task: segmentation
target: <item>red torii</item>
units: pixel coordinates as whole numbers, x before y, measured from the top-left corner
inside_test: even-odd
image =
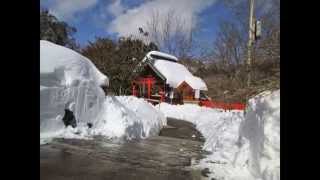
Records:
[[[148,77],[143,77],[139,78],[132,83],[132,93],[135,97],[137,95],[135,83],[136,84],[148,85],[147,86],[148,97],[150,100],[151,96],[151,89],[153,85],[154,85],[156,81],[154,77],[150,76],[146,76]]]

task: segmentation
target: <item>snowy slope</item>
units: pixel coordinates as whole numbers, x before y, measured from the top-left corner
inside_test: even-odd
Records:
[[[96,67],[86,58],[74,51],[47,41],[40,41],[40,144],[46,143],[55,137],[70,138],[90,138],[96,135],[103,135],[112,138],[124,138],[128,139],[139,138],[144,138],[158,133],[162,126],[166,124],[166,120],[163,114],[146,101],[133,97],[106,97],[101,87],[108,85],[108,78],[98,71]],[[77,121],[77,128],[66,127],[62,120],[66,109],[72,110]],[[88,123],[92,124],[92,128],[88,128]]]
[[[164,112],[165,116],[170,117],[187,120],[195,124],[197,128],[206,139],[203,149],[213,152],[199,163],[195,168],[209,168],[211,172],[210,178],[233,180],[275,180],[280,179],[280,117],[280,100],[280,90],[273,92],[266,92],[261,94],[250,100],[245,114],[241,111],[228,111],[226,112],[221,110],[202,107],[195,105],[172,105],[164,103],[159,105],[162,112]]]

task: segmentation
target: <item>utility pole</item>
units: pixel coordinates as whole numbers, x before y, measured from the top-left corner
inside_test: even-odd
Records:
[[[255,29],[254,15],[254,0],[248,0],[250,1],[250,5],[249,22],[249,35],[248,46],[247,63],[246,65],[248,78],[247,81],[247,85],[249,88],[251,84],[252,68],[252,46],[255,39]]]

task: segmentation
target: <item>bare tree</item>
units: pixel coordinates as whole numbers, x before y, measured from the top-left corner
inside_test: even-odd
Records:
[[[245,47],[245,41],[236,25],[231,22],[221,22],[219,28],[217,35],[217,37],[214,44],[213,54],[213,58],[216,60],[221,61],[224,65],[229,66],[227,65],[234,64],[239,65],[241,62],[243,58],[243,51]]]
[[[163,51],[173,54],[177,55],[179,57],[186,57],[191,55],[193,44],[193,38],[194,28],[191,23],[187,23],[186,19],[181,17],[173,10],[169,10],[164,15],[159,13],[158,11],[153,11],[152,15],[147,22],[147,26],[146,28],[149,34],[150,41],[155,42],[158,47]]]
[[[256,20],[260,20],[262,23],[262,31],[261,38],[253,44],[252,64],[251,68],[252,74],[252,87],[246,87],[247,78],[247,74],[244,61],[245,62],[247,56],[248,26],[248,19],[249,7],[248,0],[224,0],[225,7],[230,9],[232,13],[230,18],[227,20],[222,20],[218,27],[218,32],[213,44],[213,48],[211,56],[211,62],[207,69],[206,74],[209,89],[213,89],[210,96],[217,97],[223,96],[223,92],[226,90],[230,90],[230,97],[235,100],[239,99],[245,101],[243,98],[259,92],[266,89],[272,89],[279,88],[280,76],[280,0],[256,0],[255,14]]]

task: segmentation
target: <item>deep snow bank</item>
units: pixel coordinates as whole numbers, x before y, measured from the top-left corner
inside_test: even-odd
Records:
[[[267,180],[273,180],[280,179],[280,116],[280,90],[272,93],[268,92],[263,93],[250,100],[244,116],[244,111],[226,111],[201,107],[194,105],[171,105],[164,103],[160,104],[161,111],[164,112],[165,116],[170,117],[187,120],[195,124],[197,129],[202,133],[206,140],[203,149],[212,152],[195,167],[207,167],[211,170],[210,178],[233,180],[256,180],[260,179]]]
[[[76,52],[72,50],[55,44],[50,42],[41,40],[40,43],[40,134],[41,138],[46,138],[60,133],[65,128],[62,119],[64,115],[64,110],[68,109],[72,111],[77,121],[77,125],[81,127],[89,123],[93,123],[98,120],[97,115],[101,111],[105,97],[104,91],[99,87],[103,85],[108,85],[108,78],[98,71],[91,61]]]
[[[265,92],[258,95],[249,101],[248,109],[247,107],[246,112],[245,119],[240,125],[239,142],[243,141],[243,145],[247,140],[249,144],[248,146],[245,145],[241,146],[241,150],[238,156],[243,156],[248,155],[247,162],[248,168],[252,175],[256,178],[261,178],[265,180],[271,180],[280,179],[280,90],[272,92]],[[249,154],[244,152],[248,151]]]
[[[150,136],[157,135],[162,127],[166,124],[166,119],[164,115],[152,105],[144,100],[131,96],[118,96],[116,97],[106,97],[106,100],[104,104],[104,110],[100,117],[101,120],[94,124],[95,128],[91,131],[91,135],[101,135],[109,137],[122,137],[126,139],[146,138]]]
[[[97,120],[92,124],[92,128],[89,128],[83,123],[74,128],[70,126],[66,128],[62,128],[54,132],[41,134],[43,137],[40,142],[42,144],[46,143],[53,138],[58,138],[56,137],[65,138],[93,139],[91,138],[99,135],[111,138],[124,139],[128,140],[135,139],[141,139],[146,138],[150,136],[158,135],[161,129],[166,123],[166,119],[163,113],[161,112],[152,105],[142,99],[137,98],[132,96],[107,96],[103,102],[102,109],[96,117]]]
[[[210,174],[210,178],[216,178],[218,179],[223,177],[227,179],[230,175],[234,174],[232,163],[234,161],[234,157],[238,150],[237,142],[239,133],[239,126],[243,118],[243,111],[224,111],[224,110],[201,107],[197,105],[185,104],[187,105],[172,105],[163,103],[159,105],[161,110],[167,117],[170,117],[186,120],[195,124],[197,129],[202,133],[206,140],[204,144],[203,149],[212,153],[200,162],[195,168],[209,168],[215,174]],[[245,174],[248,176],[248,173]]]
[[[89,138],[95,135],[103,135],[109,137],[121,137],[129,139],[136,138],[144,138],[157,133],[166,122],[164,115],[150,104],[143,100],[133,97],[106,97],[101,87],[108,85],[108,78],[98,71],[91,61],[78,53],[67,48],[52,43],[47,41],[40,41],[40,143],[46,143],[52,138],[56,137],[71,138]],[[66,109],[72,111],[77,122],[77,128],[70,127],[66,128],[62,120]],[[88,122],[93,126],[88,129]]]

